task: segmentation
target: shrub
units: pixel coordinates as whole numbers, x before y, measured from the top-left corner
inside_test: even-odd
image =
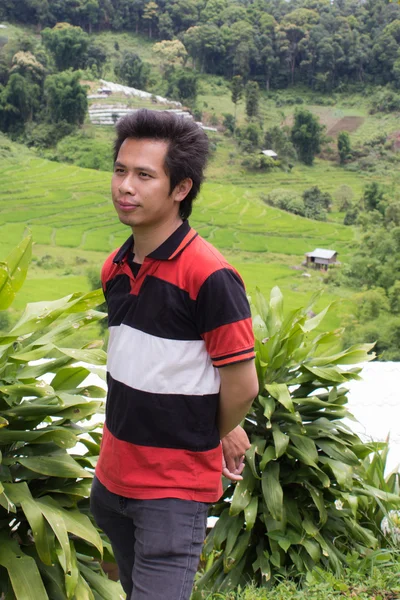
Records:
[[[273,190],[263,197],[265,202],[270,205],[292,213],[304,216],[305,210],[304,204],[302,198],[295,192],[284,189],[278,189]]]
[[[261,390],[243,424],[251,440],[251,447],[247,452],[243,480],[236,485],[228,481],[223,497],[211,510],[219,519],[207,537],[203,553],[207,567],[203,576],[196,582],[193,600],[206,599],[208,591],[223,593],[251,580],[265,587],[281,579],[305,575],[319,566],[340,575],[353,553],[363,557],[385,540],[375,523],[377,505],[387,511],[400,505],[400,498],[396,490],[397,480],[381,481],[370,476],[365,460],[368,455],[384,448],[384,444],[364,444],[341,420],[347,416],[347,382],[358,377],[360,369],[347,366],[371,360],[371,345],[359,345],[340,351],[342,331],[315,333],[329,307],[311,319],[306,316],[310,307],[292,311],[287,317],[283,317],[283,299],[279,289],[273,288],[269,302],[257,292],[252,307],[256,346],[256,365]]]
[[[90,517],[88,499],[93,470],[98,456],[101,434],[96,430],[98,425],[83,422],[102,410],[103,388],[83,384],[90,370],[77,364],[79,360],[94,365],[104,365],[106,356],[98,342],[91,342],[78,349],[70,345],[68,338],[71,334],[103,318],[104,314],[92,309],[102,301],[98,290],[87,294],[72,294],[57,301],[28,304],[20,320],[0,341],[0,455],[1,471],[0,494],[0,586],[2,597],[19,600],[34,598],[39,600],[96,599],[110,600],[123,596],[121,587],[105,577],[99,562],[105,550],[109,559],[113,560],[108,542],[103,541]],[[8,258],[6,263],[1,263],[0,310],[8,307],[25,279],[31,252],[31,240],[27,237]],[[82,443],[83,453],[78,455],[74,450],[78,442]]]

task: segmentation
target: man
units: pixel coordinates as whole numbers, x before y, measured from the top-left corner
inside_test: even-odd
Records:
[[[259,389],[254,363],[254,344],[249,307],[241,279],[220,253],[191,229],[187,220],[202,181],[208,153],[208,138],[194,122],[169,113],[142,109],[118,120],[114,156],[115,164],[111,187],[113,202],[120,221],[131,228],[133,235],[105,261],[102,272],[102,281],[109,311],[108,392],[103,440],[91,497],[92,512],[98,524],[110,538],[119,568],[121,582],[129,600],[189,600],[204,539],[208,506],[221,496],[221,471],[232,479],[240,479],[245,451],[250,445],[240,424]]]

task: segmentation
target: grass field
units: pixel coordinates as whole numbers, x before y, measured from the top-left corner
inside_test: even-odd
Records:
[[[109,194],[110,174],[37,158],[27,150],[2,139],[2,157],[0,169],[0,253],[3,258],[19,241],[27,228],[32,232],[35,243],[34,253],[35,261],[23,290],[17,298],[14,309],[19,310],[28,301],[54,298],[72,291],[88,289],[87,271],[89,267],[99,268],[107,253],[123,242],[129,233],[119,222],[114,213]],[[302,305],[322,284],[320,274],[314,271],[308,279],[294,267],[300,267],[305,252],[319,246],[334,247],[344,257],[349,255],[354,236],[352,229],[334,222],[318,223],[267,206],[260,198],[260,192],[277,186],[284,175],[278,174],[273,182],[259,176],[251,184],[231,182],[225,184],[208,181],[196,203],[191,221],[201,234],[223,251],[244,276],[250,295],[257,286],[266,294],[275,285],[279,285],[286,294],[287,309]],[[339,305],[330,318],[332,327],[340,324],[343,314],[349,311],[348,300],[350,293],[341,291],[342,297],[331,291],[320,301],[320,305],[337,299]],[[295,176],[307,188],[307,170]],[[212,164],[210,178],[214,179],[212,170],[219,167]]]

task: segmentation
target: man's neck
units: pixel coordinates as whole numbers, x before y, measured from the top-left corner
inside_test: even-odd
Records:
[[[145,257],[155,250],[157,248],[173,234],[175,230],[179,228],[183,221],[178,215],[175,219],[161,224],[156,227],[145,228],[141,227],[132,227],[132,231],[134,239],[134,246],[133,250],[134,254],[134,261],[138,263],[143,263]]]

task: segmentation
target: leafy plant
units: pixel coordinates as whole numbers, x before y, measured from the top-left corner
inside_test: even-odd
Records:
[[[90,371],[79,362],[102,366],[106,358],[100,342],[92,342],[76,349],[67,342],[71,334],[103,318],[104,314],[93,309],[103,301],[99,290],[87,294],[72,294],[56,301],[28,304],[21,318],[10,332],[0,337],[0,590],[6,600],[101,600],[114,600],[123,596],[120,586],[106,578],[99,563],[104,551],[112,559],[109,546],[101,537],[89,516],[88,499],[93,469],[97,459],[101,434],[96,429],[99,425],[90,418],[102,411],[103,388],[83,384]],[[31,239],[27,236],[0,267],[0,309],[8,308],[25,278],[31,255]],[[81,455],[75,450],[79,441],[84,451]]]
[[[370,454],[382,449],[386,445],[375,443],[364,444],[343,421],[343,417],[351,417],[347,410],[347,381],[359,378],[360,368],[352,366],[373,359],[372,344],[357,345],[341,351],[341,330],[325,333],[316,332],[329,307],[311,319],[307,317],[310,307],[293,311],[285,318],[283,314],[283,298],[279,288],[273,288],[269,304],[260,293],[256,294],[253,307],[253,319],[256,341],[256,363],[260,386],[260,393],[245,421],[244,426],[251,439],[242,481],[236,485],[229,483],[220,502],[213,507],[212,513],[220,518],[206,539],[204,551],[206,571],[196,584],[194,600],[206,598],[209,591],[223,593],[251,580],[262,586],[268,587],[281,578],[303,575],[319,566],[340,575],[352,551],[363,557],[378,546],[383,535],[377,529],[377,510],[371,499],[375,496],[386,510],[400,505],[400,496],[392,481],[386,488],[376,469],[365,462]]]

